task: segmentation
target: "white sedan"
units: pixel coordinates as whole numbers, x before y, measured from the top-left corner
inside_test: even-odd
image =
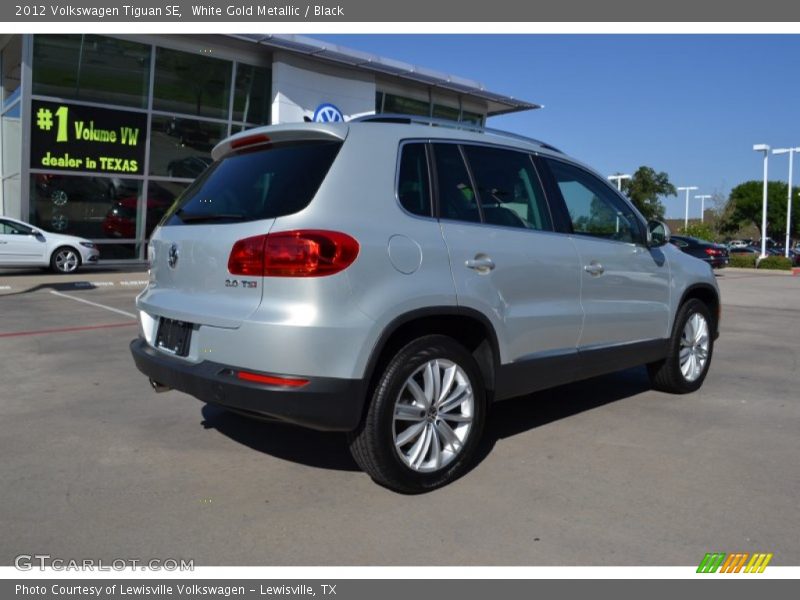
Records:
[[[50,267],[54,272],[66,274],[75,272],[82,264],[97,262],[99,255],[96,245],[87,239],[44,231],[26,223],[0,215],[0,267]]]

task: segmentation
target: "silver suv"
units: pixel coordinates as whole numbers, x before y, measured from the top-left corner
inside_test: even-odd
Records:
[[[710,266],[666,243],[670,234],[663,223],[647,221],[604,178],[547,144],[505,133],[413,118],[383,115],[339,124],[306,123],[265,127],[232,136],[213,149],[214,162],[180,198],[151,237],[149,285],[137,299],[142,335],[130,344],[136,364],[159,392],[173,388],[245,415],[278,420],[317,429],[346,432],[355,461],[378,483],[408,493],[430,490],[452,481],[469,468],[492,402],[638,365],[646,365],[656,389],[677,393],[697,391],[707,374],[718,329],[720,297]]]

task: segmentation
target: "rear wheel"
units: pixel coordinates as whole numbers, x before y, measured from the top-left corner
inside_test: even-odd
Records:
[[[81,264],[81,260],[79,254],[74,248],[66,247],[60,247],[51,255],[50,267],[54,272],[62,274],[67,274],[75,272]]]
[[[479,369],[472,355],[462,346],[450,338],[438,334],[416,339],[398,352],[385,368],[377,384],[366,416],[360,428],[350,436],[350,449],[358,465],[377,482],[396,491],[414,493],[429,491],[450,483],[464,473],[474,457],[485,419],[485,391]]]
[[[664,360],[649,364],[648,369],[654,388],[665,392],[681,394],[695,391],[701,387],[709,368],[713,352],[712,318],[707,305],[696,299],[690,299],[682,306],[677,315],[672,335],[669,342],[668,355]]]

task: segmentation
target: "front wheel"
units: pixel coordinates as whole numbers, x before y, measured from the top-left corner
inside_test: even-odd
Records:
[[[663,360],[647,365],[653,386],[656,390],[679,394],[690,393],[700,388],[707,374],[713,354],[713,345],[712,318],[708,306],[697,299],[691,299],[684,303],[678,312],[669,345],[667,357]]]
[[[60,247],[51,256],[50,266],[53,271],[60,274],[67,274],[75,272],[80,265],[80,257],[78,253],[75,249],[68,247]]]
[[[381,485],[403,493],[418,493],[432,490],[450,483],[464,473],[473,459],[482,431],[486,412],[484,384],[475,360],[465,348],[450,338],[438,335],[429,335],[411,342],[396,354],[385,368],[376,386],[365,418],[360,428],[350,435],[350,449],[358,465]]]

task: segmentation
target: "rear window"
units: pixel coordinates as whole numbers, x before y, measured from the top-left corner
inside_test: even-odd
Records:
[[[199,224],[213,222],[241,222],[273,218],[296,213],[308,206],[323,181],[341,146],[341,142],[312,141],[308,142],[275,145],[266,150],[244,151],[230,156],[215,164],[196,180],[182,195],[165,218],[164,225]]]

